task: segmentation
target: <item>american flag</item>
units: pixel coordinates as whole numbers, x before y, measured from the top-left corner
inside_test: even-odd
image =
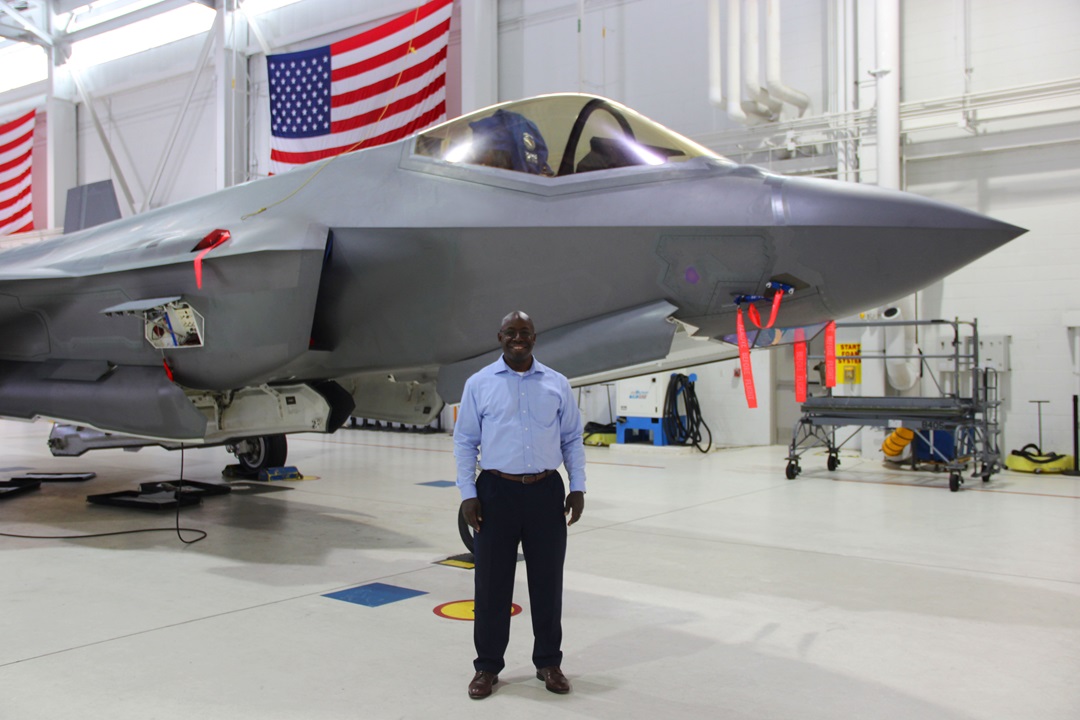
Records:
[[[0,236],[34,230],[31,190],[33,137],[35,120],[35,110],[16,119],[0,124]]]
[[[355,36],[324,47],[268,56],[271,112],[271,172],[277,174],[303,164],[350,151],[396,141],[446,118],[446,69],[452,0],[434,0]]]

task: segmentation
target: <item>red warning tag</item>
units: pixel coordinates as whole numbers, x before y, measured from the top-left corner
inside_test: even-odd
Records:
[[[795,329],[794,360],[795,394],[798,403],[805,403],[807,395],[807,349],[805,339],[805,333],[803,328],[799,328]]]
[[[749,346],[744,323],[743,312],[741,306],[737,309],[737,335],[741,370],[748,407],[752,409],[757,407],[756,391],[753,380]]]
[[[831,321],[826,325],[825,332],[825,352],[826,374],[826,387],[832,388],[836,386],[836,345],[835,341],[836,327],[835,321]]]
[[[231,234],[228,230],[216,229],[210,233],[200,241],[192,251],[200,251],[194,261],[194,266],[197,286],[200,290],[202,286],[202,266],[203,258],[212,250],[230,239]]]
[[[772,304],[770,316],[768,323],[764,326],[762,326],[759,312],[754,304],[750,304],[748,311],[748,315],[751,321],[756,326],[761,329],[767,329],[772,328],[776,320],[783,296],[783,293],[778,291],[774,294]]]

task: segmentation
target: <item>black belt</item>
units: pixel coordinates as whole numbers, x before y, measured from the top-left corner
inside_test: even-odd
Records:
[[[499,477],[528,485],[542,480],[554,473],[556,470],[548,470],[535,474],[528,474],[518,475],[506,473],[498,470],[489,469],[485,471]]]

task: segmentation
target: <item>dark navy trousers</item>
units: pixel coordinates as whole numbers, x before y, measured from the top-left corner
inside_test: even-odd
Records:
[[[475,573],[475,610],[474,639],[477,655],[474,666],[477,671],[500,672],[505,665],[504,655],[509,640],[514,582],[519,542],[525,558],[534,638],[532,661],[537,668],[561,665],[563,570],[566,548],[565,492],[562,478],[556,471],[537,483],[526,485],[481,471],[476,484],[482,519],[479,532],[474,539]]]

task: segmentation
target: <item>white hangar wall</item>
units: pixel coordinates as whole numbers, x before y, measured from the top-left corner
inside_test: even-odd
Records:
[[[906,190],[967,207],[1028,229],[1027,234],[954,274],[924,293],[926,307],[943,317],[978,318],[981,335],[1008,335],[1011,370],[1002,377],[1004,450],[1016,449],[1039,438],[1035,400],[1050,400],[1042,409],[1043,448],[1072,453],[1072,395],[1079,392],[1074,338],[1080,299],[1076,281],[1080,274],[1080,238],[1075,209],[1080,206],[1080,120],[1074,95],[1069,110],[1038,112],[1034,102],[1029,117],[1009,120],[1000,142],[969,132],[963,142],[936,141],[922,157],[914,152],[905,165]],[[971,4],[967,85],[974,92],[1009,89],[1080,76],[1080,4],[1064,0],[1027,3],[987,0]],[[904,100],[956,95],[964,89],[965,76],[958,47],[958,17],[941,14],[941,2],[905,2],[904,69]],[[986,140],[979,153],[971,147]]]
[[[1035,399],[1044,399],[1043,444],[1062,451],[1071,447],[1069,397],[1078,390],[1073,330],[1080,304],[1072,285],[1080,258],[1073,214],[1080,201],[1080,117],[1077,85],[1062,85],[1057,95],[1032,88],[1080,76],[1080,3],[1070,0],[903,1],[900,15],[902,112],[927,112],[934,99],[1000,91],[1003,98],[968,115],[940,110],[928,120],[904,116],[902,185],[910,191],[959,204],[1030,229],[1028,234],[919,295],[921,316],[978,318],[982,334],[1009,335],[1012,371],[1004,381],[1006,450],[1036,439]],[[579,63],[578,2],[571,0],[458,0],[451,40],[452,54],[475,40],[496,44],[498,99],[507,100],[539,93],[579,89],[612,97],[711,147],[782,172],[829,173],[815,158],[787,158],[779,151],[761,152],[763,132],[742,127],[710,100],[708,0],[586,0]],[[227,54],[215,48],[199,82],[151,207],[173,203],[260,175],[265,169],[267,104],[262,56],[256,42],[241,24],[221,33],[220,42],[245,58],[236,91],[225,91]],[[198,36],[87,70],[85,79],[138,209],[144,205],[175,118],[182,107],[204,39]],[[809,117],[874,106],[874,2],[850,0],[781,0],[782,75],[785,83],[810,96]],[[704,415],[725,444],[785,443],[794,406],[790,398],[790,353],[754,356],[761,409],[748,412],[732,362],[697,369]],[[353,34],[370,23],[413,7],[416,0],[306,0],[258,17],[260,26],[277,51],[299,49]],[[79,183],[115,177],[88,113],[59,70],[57,92],[78,103],[76,168]],[[853,128],[867,149],[837,172],[847,179],[875,182],[872,121]],[[479,38],[461,24],[462,3],[495,11],[494,39]],[[0,111],[44,91],[42,86],[0,94]],[[586,408],[592,419],[607,419],[603,393],[593,392]],[[223,161],[224,117],[235,117],[232,157]],[[785,106],[781,119],[796,137],[804,132],[793,109]],[[451,104],[457,102],[464,79],[451,79]],[[805,135],[807,146],[829,147]]]
[[[962,113],[904,123],[903,189],[963,206],[1029,229],[1026,235],[931,288],[917,298],[921,318],[978,319],[980,335],[1008,335],[1012,369],[1000,377],[1005,451],[1037,439],[1036,398],[1052,401],[1043,407],[1043,442],[1049,448],[1071,452],[1071,395],[1079,390],[1069,322],[1080,307],[1080,297],[1070,280],[1080,271],[1080,242],[1073,218],[1080,196],[1080,103],[1076,84],[1061,97],[1042,100],[1031,88],[1052,81],[1080,78],[1080,4],[1066,0],[1020,3],[998,0],[965,3],[907,0],[901,6],[901,100],[906,107],[963,94],[1016,91],[998,107],[973,113],[971,126],[961,129]],[[707,2],[631,0],[585,3],[584,60],[579,64],[577,4],[555,0],[500,2],[499,43],[500,95],[503,99],[576,88],[612,97],[712,147],[739,133],[740,126],[709,100]],[[810,115],[844,111],[844,78],[857,87],[850,107],[873,108],[875,58],[874,4],[823,0],[782,1],[782,69],[784,82],[810,96]],[[797,410],[791,397],[790,352],[754,355],[760,409],[747,411],[733,361],[697,368],[703,414],[725,445],[787,442]],[[606,393],[594,392],[583,398],[588,418],[604,422],[609,414]],[[875,183],[873,153],[863,153],[861,180]],[[843,74],[843,62],[853,56],[854,76]],[[845,18],[851,28],[848,48],[844,49]],[[794,118],[793,109],[785,108],[782,120]],[[872,150],[872,130],[864,136]]]

